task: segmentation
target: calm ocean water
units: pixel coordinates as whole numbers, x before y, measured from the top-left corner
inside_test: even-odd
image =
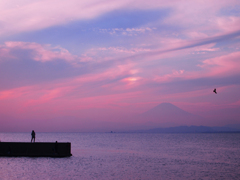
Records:
[[[16,158],[0,157],[0,180],[19,179],[64,179],[81,179],[85,180],[98,179],[119,179],[123,180],[134,179],[152,180],[159,179],[227,179],[240,179],[240,134],[229,133],[211,134],[165,134],[111,133],[36,133],[36,142],[68,142],[72,142],[72,152],[73,156],[68,158],[28,158],[22,157]],[[25,142],[30,141],[31,137],[30,133],[0,133],[0,137],[1,141],[8,141]]]

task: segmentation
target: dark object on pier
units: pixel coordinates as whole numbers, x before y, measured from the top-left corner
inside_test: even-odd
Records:
[[[25,142],[0,142],[0,156],[17,157],[21,156],[28,157],[67,157],[72,156],[71,151],[71,143],[67,142],[65,143],[56,141],[55,143],[49,142],[37,142],[33,143]]]
[[[217,94],[216,89],[216,88],[212,91],[216,94]]]

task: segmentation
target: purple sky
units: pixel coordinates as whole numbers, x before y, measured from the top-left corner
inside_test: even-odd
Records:
[[[202,125],[213,125],[240,124],[239,110],[240,104],[240,0],[168,0],[108,0],[104,1],[96,0],[25,0],[17,1],[1,0],[0,5],[0,122],[2,126],[1,131],[30,131],[34,128],[38,131],[55,131],[52,127],[57,124],[60,131],[72,129],[82,131],[92,131],[97,130],[99,126],[104,126],[102,122],[118,125],[128,124],[123,119],[115,117],[131,114],[140,114],[163,102],[169,102],[186,111],[208,118]],[[132,123],[138,125],[138,119],[133,119]],[[217,87],[217,95],[212,92]]]

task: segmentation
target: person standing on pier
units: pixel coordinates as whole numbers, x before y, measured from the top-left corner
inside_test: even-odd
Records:
[[[31,142],[34,140],[35,143],[35,133],[33,129],[31,135],[32,137]]]

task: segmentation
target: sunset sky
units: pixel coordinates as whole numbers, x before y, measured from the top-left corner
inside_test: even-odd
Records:
[[[208,118],[202,125],[219,126],[230,124],[240,124],[240,0],[234,0],[134,0],[13,0],[0,0],[0,131],[8,132],[17,131],[68,131],[72,130],[87,131],[93,131],[109,123],[117,125],[123,123],[122,118],[114,118],[126,115],[140,114],[164,102],[168,102],[188,112]],[[135,119],[131,123],[137,125],[139,120]],[[213,88],[217,88],[217,94],[213,93]]]

